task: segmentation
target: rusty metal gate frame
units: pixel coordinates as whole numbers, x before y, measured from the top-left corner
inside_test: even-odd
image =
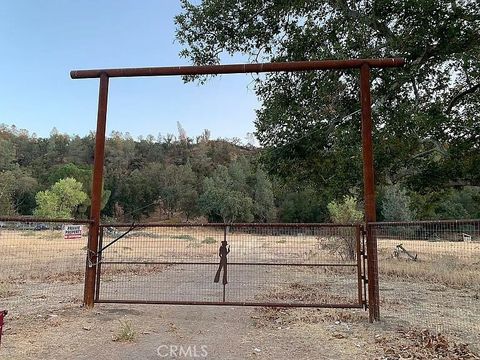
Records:
[[[366,257],[365,233],[363,224],[321,224],[283,223],[233,223],[227,224],[219,223],[197,224],[188,223],[170,224],[153,224],[144,223],[140,224],[100,224],[98,248],[95,255],[97,260],[95,265],[96,273],[94,303],[139,304],[184,305],[244,306],[264,307],[303,308],[362,308],[367,310],[367,293]],[[223,228],[225,240],[228,227],[242,228],[247,227],[254,227],[265,228],[269,227],[284,228],[290,227],[299,228],[305,227],[326,228],[334,227],[355,229],[355,263],[279,263],[257,262],[229,262],[229,265],[256,266],[270,266],[329,267],[355,267],[357,278],[357,303],[319,303],[273,302],[239,301],[225,301],[225,285],[223,289],[223,301],[160,301],[128,299],[124,298],[108,299],[102,299],[101,294],[102,272],[102,264],[109,265],[217,265],[217,262],[193,261],[107,261],[102,260],[103,251],[121,239],[134,228],[145,228],[147,227],[165,227],[186,228],[190,227]],[[103,242],[105,229],[110,227],[129,227],[128,231],[104,246]]]
[[[71,79],[99,78],[99,93],[96,134],[95,139],[95,149],[90,218],[92,222],[90,227],[87,257],[87,264],[85,273],[84,304],[88,309],[94,306],[95,285],[97,274],[96,270],[100,225],[101,198],[103,183],[103,169],[105,154],[105,143],[107,110],[109,79],[115,77],[179,76],[277,72],[293,72],[302,71],[358,69],[360,82],[361,127],[362,141],[363,171],[366,239],[368,283],[368,300],[369,318],[371,322],[380,320],[378,269],[378,255],[376,238],[369,224],[376,222],[374,169],[373,158],[372,111],[370,85],[372,68],[391,68],[404,66],[405,62],[404,58],[380,58],[378,59],[357,59],[301,61],[246,64],[189,66],[103,69],[83,70],[74,70],[70,72]]]

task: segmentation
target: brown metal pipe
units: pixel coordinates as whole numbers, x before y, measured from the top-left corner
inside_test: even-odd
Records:
[[[317,303],[284,303],[262,302],[228,302],[210,301],[212,302],[204,301],[171,301],[133,300],[105,300],[101,299],[95,302],[98,303],[107,303],[130,304],[146,304],[169,305],[202,305],[225,306],[242,306],[265,307],[282,307],[289,308],[293,307],[316,308],[361,308],[362,306],[358,304],[339,304]]]
[[[359,304],[363,306],[362,279],[362,273],[361,252],[361,229],[360,225],[356,227],[355,238],[356,236],[356,249],[357,265],[356,263],[357,271],[357,280],[358,300]]]
[[[378,263],[377,244],[376,239],[369,224],[376,221],[375,194],[373,151],[373,143],[372,136],[373,128],[371,114],[370,75],[370,66],[367,64],[363,64],[360,69],[360,85],[361,115],[363,167],[365,217],[367,236],[367,256],[368,278],[368,294],[369,318],[371,322],[380,320],[379,301]]]
[[[378,59],[358,59],[336,60],[304,61],[282,62],[251,64],[212,65],[198,66],[149,67],[139,68],[96,69],[88,70],[74,70],[70,72],[71,79],[90,78],[99,78],[103,73],[110,77],[170,76],[227,74],[240,73],[284,72],[301,71],[324,70],[359,68],[365,64],[372,68],[378,68],[399,67],[405,65],[405,60],[401,58],[380,58]]]
[[[228,265],[247,266],[281,266],[304,267],[357,267],[357,264],[349,263],[342,264],[340,263],[290,263],[286,262],[280,263],[256,262],[229,262]],[[218,266],[218,261],[217,263],[209,262],[199,262],[177,261],[102,261],[102,265],[207,265]]]
[[[88,308],[94,307],[94,299],[95,291],[97,252],[98,248],[100,219],[101,203],[103,180],[103,172],[105,149],[106,123],[109,77],[105,73],[100,76],[97,122],[95,141],[95,147],[94,168],[92,186],[92,193],[90,217],[93,222],[90,226],[87,259],[85,279],[84,298],[84,305]]]
[[[9,222],[14,222],[37,223],[55,223],[78,224],[89,224],[93,221],[89,220],[66,219],[37,218],[36,217],[22,216],[13,217],[7,216],[0,216],[0,221]]]
[[[103,254],[99,251],[97,252],[98,260],[98,265],[96,273],[95,294],[95,301],[97,301],[100,297],[100,293],[101,275],[102,255]],[[104,230],[103,228],[99,228],[99,238],[98,249],[102,249],[103,245],[103,240]]]
[[[434,220],[412,221],[402,221],[380,222],[373,222],[369,225],[376,226],[383,226],[381,227],[390,226],[407,226],[430,225],[457,225],[474,224],[478,224],[480,221],[480,219],[463,219],[459,220]]]
[[[357,224],[345,224],[323,223],[227,223],[157,223],[141,223],[135,224],[135,228],[144,228],[151,227],[168,228],[172,227],[176,228],[181,227],[200,227],[223,228],[228,225],[231,228],[250,228],[254,227],[263,228],[306,228],[310,227],[315,228],[355,228]],[[129,228],[133,225],[130,223],[108,223],[99,225],[102,227],[122,227]]]

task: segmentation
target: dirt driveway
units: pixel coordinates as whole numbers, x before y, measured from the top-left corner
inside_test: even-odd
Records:
[[[2,359],[182,359],[204,358],[212,359],[384,359],[415,358],[419,359],[442,358],[472,359],[476,356],[473,351],[477,345],[475,334],[458,332],[459,336],[442,337],[422,330],[421,323],[409,323],[401,316],[404,311],[413,311],[419,303],[428,308],[428,303],[442,304],[439,300],[451,297],[447,289],[442,290],[425,287],[420,294],[419,287],[403,285],[402,292],[412,300],[412,309],[404,308],[398,302],[398,292],[391,289],[400,289],[400,283],[384,282],[382,286],[383,300],[382,312],[384,321],[376,324],[368,324],[366,311],[360,310],[299,309],[276,309],[239,307],[132,305],[99,304],[92,310],[81,309],[80,298],[64,298],[66,293],[82,293],[82,284],[63,284],[48,298],[33,286],[26,286],[18,290],[18,295],[3,299],[2,303],[10,310],[0,351]],[[455,316],[451,304],[443,301],[442,307],[431,312],[440,319]],[[290,287],[269,296],[297,296],[297,291],[308,292],[309,288]],[[163,272],[161,276],[179,275],[174,268]],[[467,316],[469,322],[480,314],[473,309]],[[152,274],[138,276],[137,281],[150,280]],[[468,348],[460,343],[468,341],[472,345]],[[183,291],[179,280],[177,291]]]
[[[81,308],[85,259],[84,239],[68,243],[53,234],[11,231],[1,234],[5,262],[0,263],[0,307],[10,311],[6,319],[0,352],[0,359],[202,359],[398,359],[402,358],[423,359],[475,359],[480,345],[480,306],[477,268],[454,260],[449,252],[445,261],[439,254],[432,262],[426,254],[420,253],[425,260],[416,264],[388,258],[392,245],[384,241],[379,243],[382,262],[380,285],[382,322],[369,325],[366,312],[362,310],[296,309],[275,309],[236,307],[97,304],[92,311]],[[316,270],[270,265],[259,270],[230,267],[227,300],[299,301],[344,303],[357,297],[356,272],[325,269],[319,266]],[[122,269],[104,263],[101,294],[105,298],[192,300],[212,300],[221,298],[221,285],[212,283],[217,264],[194,267],[189,265],[141,268],[137,265]],[[218,259],[217,250],[223,233],[186,232],[180,229],[162,233],[141,233],[109,248],[111,260],[172,258],[178,260]],[[319,262],[333,259],[330,254],[318,248],[317,238],[305,235],[290,236],[265,234],[261,236],[241,233],[231,239],[235,252],[229,255],[232,262],[270,260]],[[480,244],[472,244],[472,254],[480,253]],[[448,330],[446,337],[423,329],[427,328],[442,332]]]

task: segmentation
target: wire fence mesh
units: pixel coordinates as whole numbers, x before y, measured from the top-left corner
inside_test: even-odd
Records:
[[[20,313],[29,313],[40,307],[51,306],[62,303],[82,304],[83,287],[88,231],[88,221],[8,218],[0,218],[0,299],[2,306]]]
[[[218,303],[223,303],[223,268],[217,284],[214,279],[220,264],[219,247],[225,238],[231,248],[227,256],[227,283],[225,287],[225,302],[233,303],[328,306],[338,304],[358,306],[361,298],[359,274],[365,271],[358,249],[360,226],[346,226],[311,224],[284,224],[188,225],[143,224],[136,227],[120,240],[114,241],[131,228],[127,225],[102,225],[102,247],[112,244],[100,252],[98,300],[103,301]],[[472,343],[480,343],[480,220],[458,221],[391,223],[369,224],[378,241],[381,316],[385,322],[412,328],[425,328],[455,335]],[[0,218],[0,301],[3,307],[18,313],[34,313],[35,309],[68,304],[80,305],[82,299],[88,234],[88,222]],[[81,224],[81,235],[65,236],[65,226]]]
[[[415,328],[427,328],[442,333],[450,333],[469,340],[475,343],[480,343],[480,221],[476,220],[462,221],[415,222],[403,223],[378,223],[370,225],[377,238],[378,246],[380,296],[383,319]]]
[[[114,243],[117,238],[130,229],[126,226],[104,225],[102,244],[107,247],[101,252],[101,274],[97,300],[103,301],[212,303],[240,303],[244,304],[281,303],[285,305],[327,306],[336,305],[360,306],[358,268],[361,264],[357,263],[358,226],[298,225],[234,224],[228,225],[150,225],[136,228]],[[219,255],[223,239],[228,242],[227,269],[225,292],[223,286],[224,266],[219,273],[218,284],[214,280],[223,258]]]

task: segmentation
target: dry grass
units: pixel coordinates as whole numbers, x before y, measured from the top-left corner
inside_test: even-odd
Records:
[[[4,282],[0,282],[0,299],[3,298],[5,298],[12,295],[13,293],[13,291],[11,289],[11,285],[8,283]]]
[[[480,282],[480,243],[446,242],[432,242],[417,240],[393,240],[383,239],[378,241],[381,275],[411,281],[438,283],[454,288],[471,287]],[[35,281],[77,283],[82,282],[84,274],[86,238],[70,240],[63,240],[60,230],[36,231],[8,230],[0,232],[0,251],[5,259],[0,274],[0,281],[15,283],[31,280]],[[128,236],[106,250],[104,255],[106,260],[150,261],[163,260],[194,260],[216,258],[219,244],[223,237],[223,229],[195,228],[191,230],[178,228],[133,230]],[[236,232],[228,235],[233,250],[229,257],[230,261],[246,261],[250,258],[310,262],[342,262],[342,258],[330,254],[328,250],[319,248],[316,236],[259,235]],[[157,267],[122,266],[110,267],[103,268],[108,277],[117,273],[140,275],[164,270]],[[418,262],[391,258],[394,247],[400,243],[413,254],[418,254]],[[331,270],[336,273],[345,271],[342,267]],[[114,237],[104,237],[104,243],[110,242]]]
[[[392,277],[406,281],[425,282],[445,285],[455,289],[469,288],[480,289],[480,265],[476,264],[466,264],[459,261],[459,259],[451,259],[451,257],[442,257],[436,261],[424,262],[420,261],[416,262],[398,259],[391,259],[380,261],[379,265],[379,269],[381,276]]]
[[[270,326],[275,328],[289,326],[297,324],[313,324],[328,321],[343,321],[360,322],[366,320],[366,313],[362,310],[356,310],[340,311],[332,309],[282,308],[265,308],[258,308],[252,317],[256,326],[259,327]],[[318,282],[313,284],[302,284],[294,282],[283,286],[278,286],[256,297],[259,300],[274,302],[286,302],[293,303],[297,302],[314,303],[350,303],[352,299],[344,296],[334,294],[330,289],[330,285],[325,283]]]
[[[382,292],[382,315],[386,321],[397,321],[408,329],[428,327],[432,324],[445,324],[445,329],[452,329],[461,333],[478,333],[478,322],[474,312],[478,303],[471,298],[475,292],[469,290],[467,300],[463,288],[480,287],[480,243],[456,243],[381,239],[379,243],[379,252]],[[44,292],[38,303],[48,303],[53,294],[61,302],[71,293],[80,294],[85,270],[86,238],[65,241],[54,232],[12,231],[0,232],[0,250],[5,260],[0,266],[0,297],[8,297],[5,302],[25,302],[26,297],[11,296],[13,289],[20,294]],[[356,268],[329,267],[291,268],[284,267],[280,270],[273,267],[257,278],[245,277],[244,283],[256,285],[255,289],[248,288],[249,294],[266,290],[255,299],[271,302],[350,303],[356,299]],[[179,260],[218,259],[218,249],[224,231],[198,228],[192,230],[171,228],[135,231],[106,250],[104,259],[123,261],[148,260],[152,261]],[[315,236],[262,235],[237,232],[229,235],[229,243],[232,248],[228,261],[332,262],[341,263],[342,259],[319,247]],[[368,313],[361,309],[344,310],[291,308],[258,308],[253,312],[252,319],[257,328],[265,327],[269,333],[279,328],[316,329],[325,328],[337,322],[362,328],[368,322]],[[102,281],[135,280],[129,276],[141,276],[164,271],[168,267],[163,265],[122,265],[102,265]],[[415,355],[415,349],[423,352],[426,345],[422,342],[416,343],[414,335],[405,346],[413,344],[412,351],[403,353],[401,348],[395,346],[397,340],[389,339],[385,346],[385,358],[399,358],[397,354]],[[135,341],[137,332],[129,321],[123,321],[115,333],[114,341]],[[172,267],[165,275],[173,277],[175,284],[190,279],[194,284],[199,278],[180,268]],[[396,245],[401,243],[408,250],[419,256],[416,262],[391,256]],[[426,283],[442,284],[442,293],[430,290]],[[62,284],[56,288],[50,285],[56,282],[78,284],[73,286]],[[452,303],[456,303],[461,311],[450,311]],[[446,354],[454,354],[456,347],[452,344]],[[104,246],[116,237],[104,237]],[[152,277],[140,278],[147,286]],[[388,347],[396,349],[390,356],[386,351]],[[116,275],[128,275],[117,280]],[[276,286],[267,279],[274,279]]]
[[[480,243],[446,242],[432,242],[417,240],[393,240],[383,239],[378,241],[381,274],[385,276],[424,282],[436,282],[454,287],[463,287],[480,283]],[[0,251],[5,259],[0,274],[0,280],[10,282],[32,280],[56,281],[71,283],[82,282],[85,264],[85,249],[87,238],[68,240],[63,240],[61,231],[56,230],[40,231],[8,230],[0,232]],[[107,260],[187,260],[216,258],[219,243],[223,238],[223,229],[195,228],[191,230],[182,228],[147,228],[134,231],[114,245],[106,250],[104,255]],[[231,261],[244,261],[250,258],[310,262],[342,262],[342,258],[330,254],[328,250],[319,248],[316,236],[259,235],[236,232],[228,235],[233,252],[228,256]],[[399,243],[419,257],[417,262],[391,258],[393,250]],[[128,270],[117,270],[134,274],[145,274],[145,269],[123,267]],[[113,237],[104,237],[105,244],[114,239]],[[157,272],[162,269],[152,269]]]
[[[277,286],[261,296],[265,300],[277,302],[292,302],[315,303],[349,303],[351,299],[347,297],[339,295],[335,295],[331,293],[329,284],[319,282],[312,284],[303,284],[296,282],[285,285],[287,286]]]
[[[0,251],[5,259],[0,266],[0,281],[19,284],[27,282],[60,283],[76,284],[83,282],[84,276],[87,238],[64,240],[60,230],[33,231],[29,230],[1,230],[0,235]],[[217,259],[218,247],[224,236],[222,229],[200,228],[147,228],[135,230],[105,251],[103,255],[104,260],[125,261],[161,261],[171,260],[184,261]],[[248,259],[276,259],[311,262],[318,261],[323,257],[332,257],[316,250],[316,241],[314,236],[259,235],[237,232],[229,234],[229,242],[234,250],[229,256],[230,261],[248,261]],[[105,266],[102,270],[107,280],[116,274],[144,275],[148,273],[163,271],[164,267],[152,266],[136,266],[122,265],[120,266]],[[118,229],[114,234],[106,235],[103,240],[105,246],[126,229]]]
[[[391,337],[380,336],[376,338],[376,342],[384,352],[384,356],[378,359],[416,359],[420,360],[441,359],[480,359],[480,355],[473,350],[466,344],[453,341],[449,338],[441,334],[433,333],[425,329],[421,330],[413,329],[407,330],[398,330],[398,336],[393,338]]]
[[[130,321],[126,320],[125,321],[119,320],[120,324],[120,328],[117,333],[112,339],[113,341],[124,342],[131,342],[135,341],[137,334],[132,325]]]
[[[408,240],[402,241],[382,240],[379,243],[379,269],[381,276],[384,276],[409,281],[433,283],[445,285],[455,289],[468,288],[476,289],[480,290],[480,243],[412,241]],[[393,251],[396,245],[401,243],[410,252],[418,257],[417,261],[413,261],[405,257],[396,258],[392,257]]]

